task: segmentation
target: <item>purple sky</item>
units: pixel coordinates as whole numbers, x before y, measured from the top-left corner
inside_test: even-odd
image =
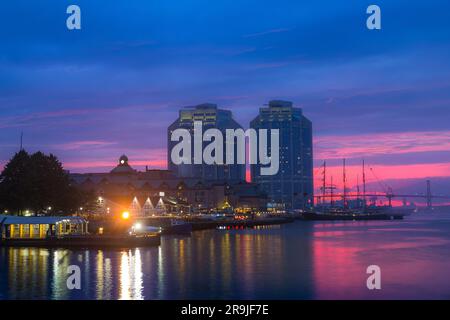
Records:
[[[362,157],[376,169],[381,179],[402,180],[401,190],[423,191],[425,178],[432,177],[450,194],[450,25],[448,1],[375,1],[382,8],[382,31],[368,31],[365,26],[367,1],[245,1],[237,3],[230,1],[111,1],[104,3],[83,0],[75,1],[82,9],[82,31],[68,31],[65,27],[66,7],[73,2],[43,0],[30,2],[19,0],[2,4],[0,22],[0,165],[4,164],[18,148],[20,132],[24,131],[24,147],[30,151],[40,150],[55,153],[72,172],[109,171],[123,152],[129,156],[131,164],[141,169],[147,164],[151,167],[164,168],[166,160],[166,128],[177,116],[179,107],[207,102],[217,103],[220,107],[232,110],[237,121],[245,127],[258,112],[258,108],[272,99],[292,100],[314,122],[316,167],[327,158],[332,171],[338,176],[341,158],[345,157],[356,176]]]

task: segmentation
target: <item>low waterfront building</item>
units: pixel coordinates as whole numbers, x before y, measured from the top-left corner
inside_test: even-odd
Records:
[[[0,215],[0,227],[1,239],[43,239],[49,236],[61,236],[84,235],[88,233],[88,222],[84,219],[80,217],[74,217],[70,216],[64,217],[49,216],[43,217],[28,217],[18,216]]]
[[[151,170],[139,171],[132,168],[125,154],[119,158],[118,165],[109,172],[105,173],[90,173],[80,174],[76,173],[70,174],[71,182],[77,187],[96,194],[99,200],[98,214],[105,214],[116,215],[127,210],[132,216],[140,216],[157,215],[167,213],[179,213],[212,212],[226,208],[246,208],[262,210],[266,210],[267,198],[266,194],[261,192],[258,185],[241,181],[232,182],[225,180],[205,180],[197,178],[180,178],[168,170]]]

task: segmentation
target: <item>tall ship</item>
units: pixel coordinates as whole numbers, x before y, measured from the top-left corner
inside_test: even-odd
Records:
[[[346,163],[345,158],[343,161],[343,190],[342,195],[335,194],[335,186],[331,177],[331,185],[326,185],[326,162],[322,165],[323,171],[323,175],[320,200],[320,204],[315,206],[313,210],[301,213],[302,220],[395,220],[402,219],[416,210],[416,206],[411,204],[404,202],[402,206],[392,206],[392,200],[393,194],[390,188],[384,196],[388,197],[389,201],[388,205],[376,205],[375,203],[368,205],[366,200],[368,196],[366,189],[365,161],[363,160],[362,168],[363,184],[362,195],[360,192],[359,183],[357,183],[357,190],[356,199],[352,201],[349,200],[350,197],[355,197],[355,195],[349,195],[347,188]],[[336,202],[334,198],[342,198],[341,203]],[[326,203],[326,198],[330,198],[330,202]],[[382,196],[380,195],[370,195],[373,196]]]

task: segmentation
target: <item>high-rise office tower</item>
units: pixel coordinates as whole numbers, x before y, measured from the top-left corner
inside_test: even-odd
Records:
[[[190,107],[184,108],[180,110],[178,119],[168,127],[168,168],[180,178],[196,178],[211,181],[216,181],[237,182],[245,180],[245,164],[237,164],[237,145],[234,151],[235,159],[234,164],[206,164],[203,162],[200,164],[194,164],[194,143],[191,144],[191,159],[190,164],[175,164],[171,158],[171,152],[173,148],[179,142],[171,140],[172,133],[179,128],[187,129],[193,138],[194,134],[194,122],[202,121],[202,133],[211,128],[219,129],[224,137],[223,148],[224,154],[226,151],[226,129],[237,129],[242,127],[233,119],[231,111],[217,108],[217,105],[208,103]],[[203,142],[202,150],[211,142]]]
[[[279,169],[277,174],[273,175],[261,175],[260,164],[251,165],[251,173],[252,181],[260,184],[262,190],[268,194],[269,198],[269,205],[280,208],[291,209],[302,209],[313,205],[313,158],[312,135],[312,123],[303,114],[301,109],[293,107],[292,102],[275,100],[277,101],[270,101],[268,107],[260,108],[259,115],[250,123],[250,127],[254,129],[279,129]]]

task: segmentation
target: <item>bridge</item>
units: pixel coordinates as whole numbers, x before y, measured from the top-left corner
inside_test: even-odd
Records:
[[[432,194],[431,189],[431,181],[427,179],[426,184],[426,193],[412,194],[401,194],[393,192],[392,188],[388,188],[388,190],[384,192],[374,193],[343,193],[344,194],[332,193],[337,188],[334,186],[325,186],[326,190],[331,190],[331,193],[328,194],[325,192],[320,195],[314,196],[318,201],[323,203],[327,199],[332,200],[336,198],[344,200],[348,198],[365,199],[368,197],[384,197],[388,199],[389,206],[393,205],[392,204],[392,199],[397,198],[421,198],[426,199],[427,208],[432,208],[432,199],[446,199],[450,200],[450,195],[440,195]],[[323,190],[323,185],[320,189]]]

